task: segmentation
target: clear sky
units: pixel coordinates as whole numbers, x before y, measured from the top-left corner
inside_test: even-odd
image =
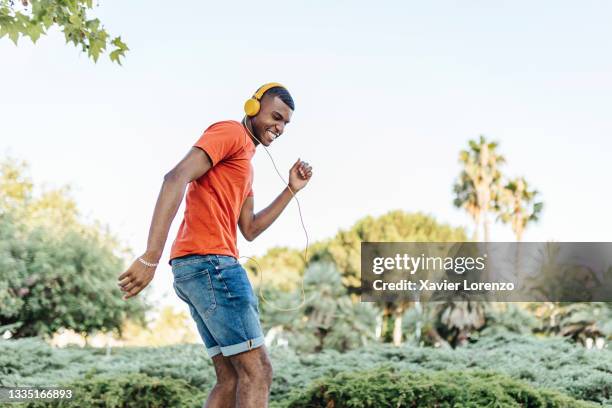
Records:
[[[97,65],[64,40],[56,28],[34,46],[26,39],[16,47],[6,38],[0,40],[0,76],[2,80],[0,103],[0,153],[29,161],[35,181],[54,186],[73,184],[78,205],[87,217],[105,222],[137,254],[145,249],[148,227],[163,175],[179,161],[208,125],[217,120],[240,119],[244,100],[261,84],[272,80],[286,84],[297,103],[292,122],[270,150],[284,174],[299,156],[315,168],[311,184],[299,194],[311,241],[328,237],[366,215],[379,215],[391,210],[422,211],[454,225],[472,226],[468,216],[452,206],[452,185],[459,172],[458,152],[481,133],[500,142],[500,152],[507,157],[506,175],[522,175],[541,192],[545,208],[541,222],[527,230],[524,241],[611,241],[612,95],[612,4],[608,1],[476,1],[398,2],[334,1],[185,2],[170,5],[165,1],[101,2],[96,14],[112,34],[120,34],[131,49],[122,68],[102,56]],[[294,203],[277,222],[254,242],[238,241],[242,255],[259,255],[272,245],[302,246],[305,241]],[[264,151],[254,156],[256,210],[266,206],[283,188]],[[167,294],[172,282],[169,267],[162,265],[153,283],[156,294]],[[492,240],[513,240],[509,226],[494,227]],[[172,228],[163,262],[181,219],[182,208]]]

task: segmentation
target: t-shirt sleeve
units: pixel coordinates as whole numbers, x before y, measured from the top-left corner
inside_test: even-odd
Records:
[[[247,197],[253,197],[254,195],[252,187],[251,187],[247,195]]]
[[[194,146],[203,149],[209,156],[214,166],[225,158],[230,156],[237,152],[243,146],[244,136],[239,127],[232,123],[226,122],[218,122],[207,128]]]

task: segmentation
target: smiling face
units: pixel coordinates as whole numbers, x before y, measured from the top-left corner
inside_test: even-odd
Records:
[[[271,143],[284,132],[285,126],[289,123],[293,112],[290,107],[285,104],[278,96],[265,94],[261,101],[260,110],[258,114],[251,118],[251,123],[255,137],[265,146],[270,146]]]

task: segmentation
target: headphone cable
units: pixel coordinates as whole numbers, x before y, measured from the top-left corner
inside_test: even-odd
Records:
[[[265,145],[256,138],[248,127],[246,122],[247,116],[245,116],[243,120],[243,124],[251,138],[255,141],[256,145],[261,144],[268,155],[278,176],[286,186],[297,203],[299,215],[302,227],[304,231],[306,240],[306,245],[303,256],[304,262],[304,274],[301,278],[301,293],[302,301],[298,306],[290,308],[282,308],[275,306],[264,297],[263,292],[263,270],[254,258],[246,256],[240,256],[240,258],[246,258],[252,260],[257,265],[257,269],[260,275],[259,294],[264,302],[273,308],[280,311],[291,311],[300,309],[304,305],[312,300],[314,296],[307,301],[306,300],[304,288],[304,278],[308,261],[309,236],[303,219],[300,203],[295,193],[291,188],[278,169],[272,156]]]

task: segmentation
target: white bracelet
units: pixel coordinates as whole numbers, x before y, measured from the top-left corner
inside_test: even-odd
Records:
[[[138,259],[139,263],[140,262],[146,266],[151,267],[155,267],[159,264],[157,263],[151,263],[144,260],[140,257]]]

